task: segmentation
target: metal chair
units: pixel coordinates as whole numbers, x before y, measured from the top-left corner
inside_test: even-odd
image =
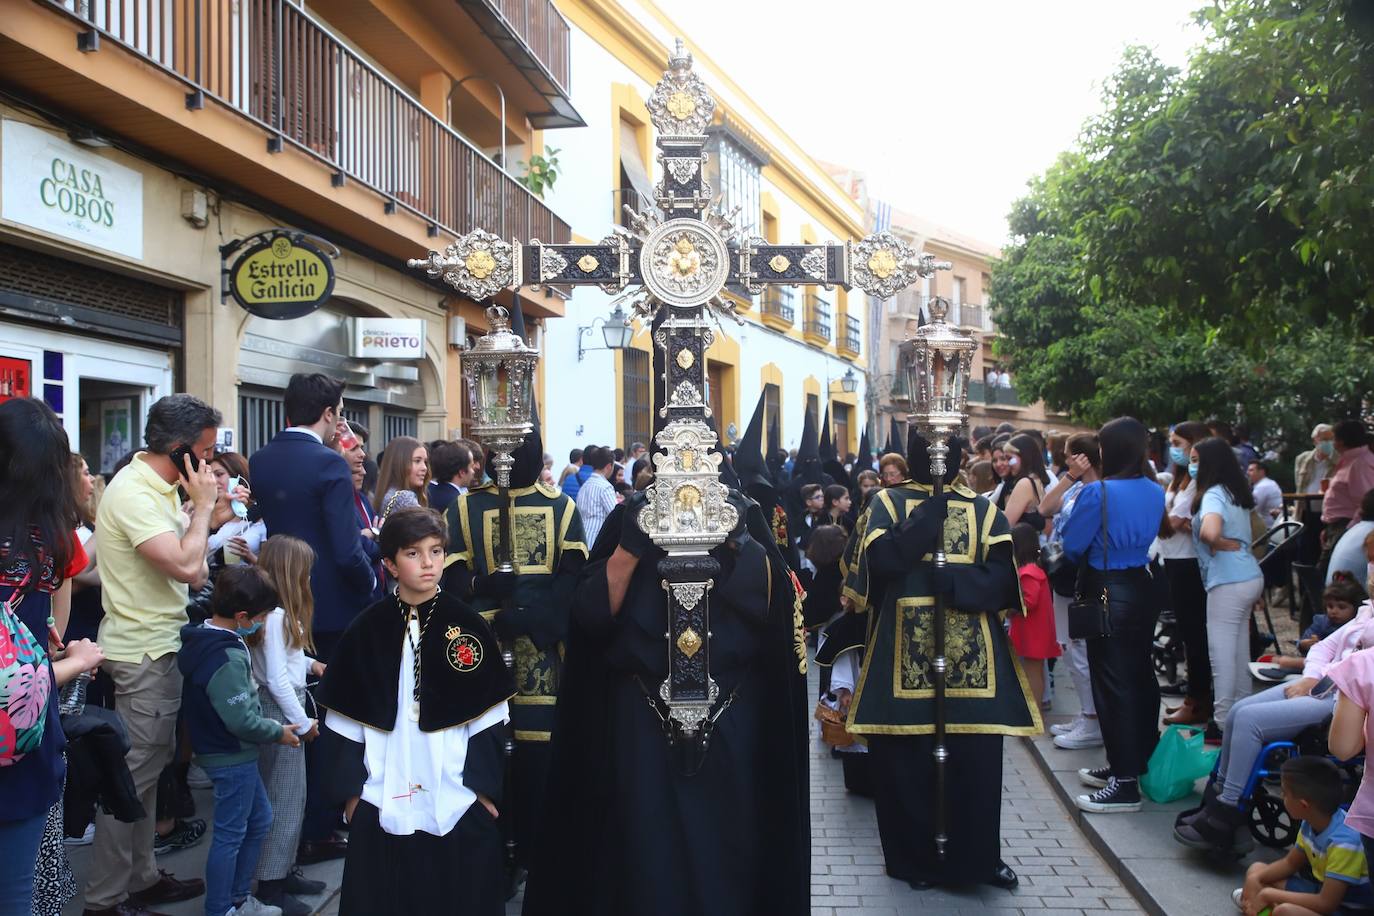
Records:
[[[1262,591],[1262,602],[1263,613],[1269,632],[1268,640],[1278,649],[1278,641],[1270,610],[1269,593],[1271,589],[1283,586],[1289,575],[1301,544],[1301,537],[1304,526],[1300,521],[1280,521],[1274,525],[1253,545],[1264,579],[1264,587]]]

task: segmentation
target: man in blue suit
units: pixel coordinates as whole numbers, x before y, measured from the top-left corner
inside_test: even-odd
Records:
[[[373,566],[365,551],[353,477],[347,460],[335,449],[341,419],[343,383],[321,374],[293,374],[285,392],[285,411],[291,426],[250,457],[250,479],[269,535],[285,534],[305,540],[316,552],[310,579],[314,602],[313,636],[318,660],[327,663],[348,623],[372,601],[376,584]],[[347,842],[335,836],[332,827],[339,817],[317,790],[326,761],[307,753],[309,776],[306,814],[297,861],[303,865],[345,855]]]
[[[334,449],[342,404],[343,383],[321,374],[296,374],[290,379],[285,396],[285,409],[290,426],[250,458],[250,480],[269,535],[286,534],[305,540],[317,555],[310,577],[315,606],[313,632],[318,658],[327,663],[342,632],[366,605],[375,587],[374,573],[363,546],[350,469],[344,458]]]

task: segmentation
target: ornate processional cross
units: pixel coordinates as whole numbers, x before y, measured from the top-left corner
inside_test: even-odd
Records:
[[[950,264],[920,254],[886,231],[844,244],[774,245],[757,236],[739,238],[734,222],[738,209],[726,215],[712,208],[712,190],[704,179],[706,128],[711,124],[716,102],[692,69],[692,59],[679,38],[668,69],[647,100],[662,168],[655,190],[657,208],[630,214],[631,229],[617,228],[597,245],[507,241],[478,228],[440,251],[409,261],[475,300],[488,299],[503,290],[546,284],[594,285],[633,304],[634,314],[654,322],[654,374],[664,385],[653,461],[657,474],[638,522],[667,556],[658,567],[669,603],[669,678],[658,688],[675,736],[703,739],[720,691],[709,672],[709,597],[719,566],[707,552],[724,541],[740,519],[718,477],[721,460],[706,398],[706,352],[713,339],[707,312],[743,323],[721,291],[735,282],[754,295],[775,284],[855,287],[882,299]]]

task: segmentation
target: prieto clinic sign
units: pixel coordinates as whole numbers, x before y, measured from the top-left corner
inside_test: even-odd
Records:
[[[351,355],[357,358],[385,360],[403,360],[420,359],[424,358],[425,321],[421,319],[360,318],[353,318],[353,350]]]
[[[140,173],[79,147],[54,133],[19,121],[7,119],[0,121],[0,217],[74,241],[137,259],[143,258],[143,179]]]

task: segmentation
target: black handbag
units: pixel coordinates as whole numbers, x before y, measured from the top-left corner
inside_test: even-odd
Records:
[[[1107,481],[1101,481],[1102,497],[1101,529],[1103,545],[1104,574],[1100,593],[1085,597],[1085,589],[1090,569],[1088,558],[1090,550],[1085,550],[1079,569],[1076,593],[1068,608],[1068,626],[1070,639],[1093,639],[1111,636],[1109,593],[1105,571],[1109,568],[1108,553],[1107,506]]]

